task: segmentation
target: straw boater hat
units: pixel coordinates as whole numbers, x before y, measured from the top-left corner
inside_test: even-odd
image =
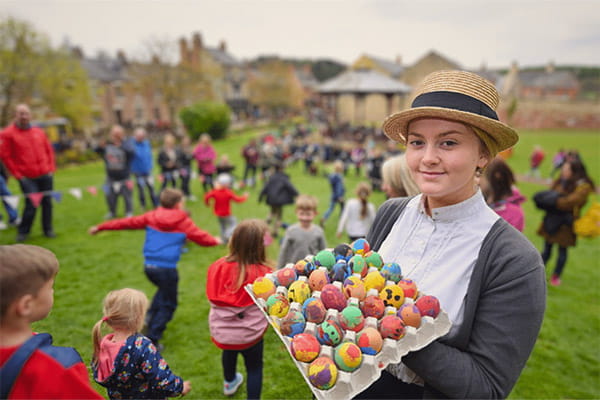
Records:
[[[431,73],[424,80],[418,89],[410,109],[399,112],[387,117],[383,124],[383,131],[389,138],[406,144],[406,139],[408,124],[413,120],[420,118],[440,118],[465,123],[479,129],[474,129],[475,133],[479,136],[493,155],[514,145],[518,140],[518,136],[515,130],[499,121],[496,111],[499,101],[499,95],[493,84],[476,74],[464,71],[447,70]]]

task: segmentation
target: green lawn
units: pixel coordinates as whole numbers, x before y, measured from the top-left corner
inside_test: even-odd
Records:
[[[102,163],[96,163],[62,169],[56,173],[55,189],[63,192],[63,200],[55,205],[55,229],[58,235],[56,239],[47,239],[42,235],[38,215],[28,243],[44,246],[55,252],[62,265],[55,286],[55,306],[49,317],[35,325],[35,330],[52,332],[56,344],[72,346],[78,349],[87,364],[91,356],[91,328],[101,316],[101,302],[106,293],[114,288],[131,287],[142,289],[150,298],[155,290],[143,275],[142,257],[143,231],[104,232],[92,237],[86,233],[88,227],[102,221],[106,208],[102,192],[95,196],[84,190],[89,186],[101,187],[104,175]],[[510,398],[600,398],[600,341],[597,336],[600,329],[599,289],[600,271],[598,248],[600,239],[583,239],[570,252],[561,288],[548,287],[548,306],[544,323],[536,348]],[[166,347],[163,355],[177,374],[192,381],[193,389],[188,398],[223,398],[220,352],[210,341],[207,323],[209,306],[204,294],[206,271],[211,262],[225,254],[225,247],[205,248],[190,244],[180,263],[180,305],[162,340]],[[541,169],[543,175],[548,177],[552,155],[560,147],[579,149],[594,180],[600,184],[600,136],[598,132],[524,132],[509,162],[518,175],[528,171],[528,158],[534,145],[541,144],[548,154]],[[313,395],[271,328],[265,341],[263,398],[307,399]],[[301,163],[288,169],[295,186],[302,192],[318,196],[320,213],[327,209],[330,190],[326,178],[304,175]],[[241,147],[255,132],[247,132],[216,143],[218,154],[227,153],[237,166],[236,173],[241,175],[242,165],[239,155]],[[253,189],[248,202],[233,205],[234,214],[240,219],[254,217],[265,218],[268,206],[257,202],[258,189]],[[187,204],[193,218],[200,227],[214,234],[218,233],[217,219],[201,201]],[[538,249],[543,242],[534,234],[542,215],[529,200],[526,204],[526,235]],[[328,245],[333,246],[340,242],[335,237],[337,210],[326,226]],[[523,182],[518,184],[523,193],[530,198],[542,185]],[[0,243],[14,243],[15,229],[0,231]],[[352,171],[346,179],[347,190],[350,196],[359,180]],[[67,192],[71,187],[84,189],[83,199],[79,201]],[[284,209],[284,220],[290,222],[294,220],[292,207]],[[197,197],[202,197],[201,183],[195,181],[192,188]],[[385,199],[380,192],[370,198],[377,206]],[[276,244],[268,251],[271,258],[276,259],[278,249]],[[10,185],[14,193],[21,193],[12,179]],[[245,398],[245,387],[233,397]],[[99,392],[105,394],[105,390],[98,386]]]

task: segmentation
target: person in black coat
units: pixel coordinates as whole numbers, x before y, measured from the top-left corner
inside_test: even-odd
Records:
[[[276,238],[281,225],[282,209],[284,205],[293,204],[296,197],[299,193],[291,182],[288,175],[283,172],[283,165],[279,163],[275,165],[275,172],[269,177],[259,195],[259,203],[266,199],[266,204],[270,206],[270,210],[267,219],[267,223],[271,228],[272,236]]]

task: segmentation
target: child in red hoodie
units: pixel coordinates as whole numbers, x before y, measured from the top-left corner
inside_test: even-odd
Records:
[[[227,243],[237,223],[235,216],[232,215],[231,210],[231,202],[232,200],[239,203],[246,201],[249,195],[247,192],[240,196],[236,195],[230,188],[232,181],[230,174],[219,174],[217,178],[215,188],[205,194],[204,199],[206,205],[210,206],[211,199],[214,199],[213,208],[214,214],[218,217],[221,233],[221,238],[224,243]]]
[[[183,193],[177,189],[167,188],[160,193],[160,207],[142,215],[133,217],[111,220],[90,228],[89,233],[93,235],[102,230],[146,229],[146,236],[143,250],[144,254],[145,272],[150,281],[158,287],[147,314],[147,337],[151,339],[157,347],[162,348],[158,343],[162,336],[167,324],[172,318],[177,306],[177,300],[178,272],[176,268],[181,254],[181,249],[188,239],[202,246],[214,246],[222,243],[221,239],[213,236],[197,227],[184,209],[184,200]]]
[[[244,288],[248,284],[272,271],[271,262],[267,260],[266,248],[272,241],[268,227],[264,221],[256,219],[249,219],[241,222],[235,229],[229,242],[229,254],[215,261],[208,269],[206,288],[206,294],[210,303],[209,324],[211,338],[214,344],[223,351],[221,358],[224,376],[223,393],[227,396],[232,396],[243,382],[243,375],[236,371],[238,353],[243,355],[247,374],[247,399],[259,399],[261,395],[263,367],[263,337],[268,326],[268,322]]]

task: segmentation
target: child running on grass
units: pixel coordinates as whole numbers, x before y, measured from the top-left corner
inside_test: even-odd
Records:
[[[236,195],[230,188],[232,183],[232,179],[231,175],[222,173],[217,176],[215,188],[206,193],[204,197],[205,203],[208,207],[213,199],[213,212],[218,217],[220,228],[222,243],[227,243],[237,223],[235,216],[232,215],[231,208],[231,200],[240,203],[246,201],[249,195],[248,192],[241,196]]]
[[[236,371],[237,357],[240,352],[244,358],[247,375],[247,399],[259,399],[262,387],[263,355],[263,339],[268,323],[259,309],[245,290],[244,286],[272,271],[266,256],[266,248],[272,241],[268,227],[264,221],[255,219],[241,221],[234,231],[229,243],[229,254],[215,261],[208,270],[206,293],[210,304],[209,324],[211,339],[217,347],[223,350],[222,363],[224,376],[223,393],[228,396],[233,395],[242,383],[244,379],[242,374]]]
[[[49,250],[33,245],[16,244],[0,246],[0,398],[29,399],[64,399],[68,398],[89,399],[103,399],[91,386],[86,366],[77,351],[69,347],[60,347],[52,345],[52,336],[47,333],[34,334],[31,328],[31,323],[45,319],[53,307],[53,284],[59,269],[59,263],[55,255]]]
[[[183,194],[179,189],[165,188],[160,195],[160,207],[154,210],[139,216],[108,221],[88,229],[91,235],[103,230],[140,229],[146,229],[146,236],[143,250],[145,273],[148,278],[158,289],[152,301],[147,317],[147,335],[157,347],[162,348],[159,343],[168,322],[173,318],[178,302],[178,284],[179,276],[176,268],[181,254],[181,250],[188,239],[202,246],[214,246],[222,243],[221,239],[213,236],[197,227],[184,209],[184,199]]]
[[[150,339],[140,334],[148,304],[148,300],[145,294],[138,290],[125,288],[109,292],[104,300],[103,309],[103,317],[93,326],[92,335],[94,349],[92,363],[94,378],[99,384],[107,388],[108,396],[112,399],[150,399],[170,397],[185,395],[191,391],[191,383],[183,380],[172,372],[168,365]],[[102,337],[102,324],[107,325],[113,332]]]

